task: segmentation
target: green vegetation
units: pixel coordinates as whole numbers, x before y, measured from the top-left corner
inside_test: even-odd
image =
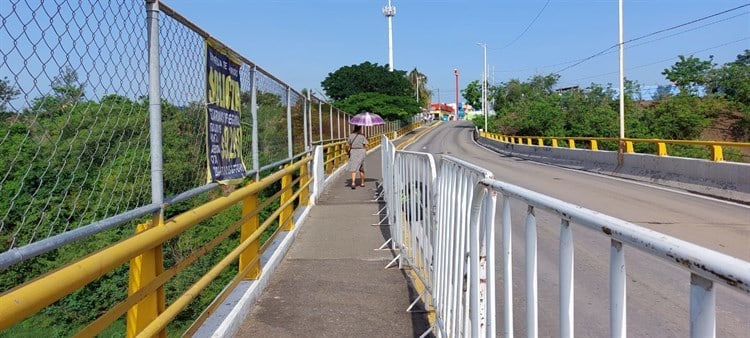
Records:
[[[151,203],[148,103],[145,97],[131,98],[116,94],[106,95],[97,100],[85,99],[86,87],[72,68],[65,65],[51,83],[50,94],[33,99],[28,108],[9,107],[21,92],[5,78],[0,79],[0,151],[3,155],[0,169],[0,253]],[[181,107],[162,100],[164,196],[173,196],[206,183],[205,105],[197,101]],[[128,266],[124,265],[55,303],[19,324],[0,333],[0,337],[21,337],[45,334],[63,337],[72,335],[127,296]],[[14,287],[131,236],[137,224],[148,221],[148,216],[139,220],[118,226],[35,258],[12,266],[0,273],[0,293]],[[257,92],[260,158],[261,166],[287,158],[287,100],[277,93]],[[164,268],[169,269],[203,246],[240,218],[241,206],[236,205],[163,244]],[[237,245],[239,234],[235,233],[167,283],[164,288],[168,305]],[[207,306],[237,272],[236,261],[185,309],[168,328],[169,336],[179,336]],[[165,218],[172,217],[236,189],[228,186],[170,206],[165,211]],[[301,122],[304,100],[291,100],[295,154],[303,151]],[[249,155],[252,144],[249,108],[250,94],[242,93],[242,106],[245,155]],[[124,336],[124,318],[119,318],[102,336]],[[259,193],[260,203],[266,201],[281,188],[278,182]],[[276,199],[258,215],[264,222],[280,203]],[[265,242],[279,226],[275,220],[270,229],[261,236],[261,243]],[[267,170],[259,175],[263,178],[272,172]]]
[[[429,92],[424,89],[428,78],[415,69],[407,75],[406,71],[396,70],[392,72],[385,66],[381,66],[368,62],[364,62],[358,65],[345,66],[328,75],[320,84],[328,96],[333,100],[336,107],[353,114],[368,111],[378,114],[386,120],[395,121],[395,120],[406,121],[413,116],[421,112],[422,106],[427,107],[425,103],[429,101]],[[419,91],[419,97],[414,93]]]
[[[750,50],[745,50],[743,54],[737,56],[737,60],[718,67],[710,60],[704,61],[697,58],[680,56],[680,60],[669,69],[665,69],[663,74],[679,88],[679,94],[673,94],[669,88],[663,87],[658,89],[653,101],[642,101],[640,86],[637,82],[626,80],[625,97],[625,136],[631,138],[651,138],[685,140],[694,140],[698,139],[743,142],[750,142]],[[611,85],[604,87],[592,83],[587,89],[571,88],[564,91],[554,90],[560,76],[553,74],[545,76],[534,76],[525,82],[515,79],[490,88],[489,100],[493,102],[496,113],[488,122],[489,131],[508,135],[531,136],[584,137],[619,137],[619,97]],[[672,155],[706,158],[708,151],[705,147],[673,147],[669,150]],[[474,81],[462,92],[470,104],[481,107],[481,82]],[[726,149],[725,158],[732,160],[742,159],[743,153],[734,149]],[[483,120],[475,120],[476,126],[483,127]],[[636,145],[645,148],[652,147],[648,145]]]

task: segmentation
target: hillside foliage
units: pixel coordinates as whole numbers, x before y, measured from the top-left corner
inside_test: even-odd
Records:
[[[750,50],[745,50],[736,60],[719,67],[710,60],[705,61],[692,57],[681,56],[679,61],[663,72],[669,80],[675,82],[678,90],[660,89],[651,101],[643,101],[641,87],[637,82],[626,80],[625,93],[625,138],[638,138],[685,140],[703,140],[750,142]],[[593,83],[585,88],[574,88],[563,91],[555,90],[559,76],[554,73],[545,76],[537,75],[525,81],[514,79],[490,88],[490,99],[497,114],[488,121],[488,131],[507,135],[573,137],[619,137],[619,94],[611,85],[603,86]],[[679,149],[669,154],[705,156],[703,149]],[[725,157],[748,162],[739,151],[731,150]],[[468,90],[476,100],[476,82]],[[475,120],[477,127],[483,127],[485,122]]]

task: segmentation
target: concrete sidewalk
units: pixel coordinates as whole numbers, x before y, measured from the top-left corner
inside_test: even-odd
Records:
[[[350,188],[350,173],[342,172],[332,180],[302,225],[293,244],[273,275],[268,286],[241,325],[235,337],[418,337],[429,328],[425,313],[406,312],[407,307],[417,296],[411,287],[406,273],[395,267],[383,269],[396,256],[389,250],[375,250],[390,238],[388,225],[374,226],[384,214],[379,212],[383,204],[375,200],[381,176],[381,155],[379,149],[368,154],[366,161],[366,187]]]

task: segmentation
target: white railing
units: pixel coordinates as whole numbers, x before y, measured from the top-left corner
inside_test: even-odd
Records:
[[[449,156],[444,156],[437,182],[437,241],[435,248],[434,291],[433,295],[437,320],[436,326],[439,336],[456,337],[494,337],[496,328],[494,321],[495,276],[494,255],[494,219],[496,194],[478,183],[482,180],[493,178],[492,172]]]
[[[492,174],[488,171],[451,157],[444,157],[440,179],[436,181],[436,169],[434,160],[431,154],[395,150],[389,140],[383,139],[383,187],[391,233],[391,249],[397,252],[397,256],[387,267],[398,261],[399,268],[407,267],[411,269],[419,285],[423,285],[418,298],[410,305],[409,310],[421,299],[427,308],[432,308],[437,317],[435,323],[425,334],[432,332],[441,337],[472,336],[494,336],[495,329],[494,320],[494,261],[487,259],[494,254],[494,232],[493,228],[495,193],[478,183],[483,179],[491,178]],[[434,207],[439,203],[441,208]]]
[[[496,324],[495,261],[495,213],[497,192],[502,195],[501,231],[502,236],[503,321],[501,337],[513,337],[512,223],[510,206],[513,199],[526,204],[524,225],[526,312],[525,331],[530,338],[538,335],[537,225],[536,212],[543,211],[556,215],[560,221],[559,254],[559,337],[574,337],[574,248],[572,227],[576,224],[610,236],[609,288],[610,292],[610,337],[625,337],[627,331],[626,276],[625,245],[638,249],[690,272],[690,337],[714,337],[716,333],[715,283],[738,291],[744,295],[750,294],[750,263],[641,227],[637,225],[513,185],[494,180],[491,172],[466,162],[447,156],[443,156],[439,174],[435,176],[434,161],[429,154],[394,150],[392,142],[384,140],[383,182],[392,237],[391,248],[398,251],[399,268],[404,263],[416,273],[424,288],[420,295],[429,310],[433,310],[436,320],[426,334],[433,332],[439,337],[494,337],[498,328]]]
[[[502,215],[504,280],[505,300],[504,337],[513,337],[512,318],[512,267],[510,235],[511,231],[510,199],[517,199],[527,204],[525,224],[526,230],[526,278],[525,282],[527,305],[526,319],[528,336],[535,337],[537,330],[537,309],[536,222],[535,213],[538,208],[559,217],[561,223],[559,245],[560,328],[559,337],[574,337],[573,295],[574,246],[571,225],[577,224],[610,236],[610,267],[609,271],[610,307],[610,337],[625,337],[627,332],[626,309],[626,265],[624,251],[626,245],[663,259],[675,266],[690,270],[690,337],[716,337],[715,298],[714,282],[746,295],[750,293],[750,263],[637,225],[510,184],[493,180],[482,180],[483,184],[503,195]]]
[[[395,153],[396,149],[393,143],[384,135],[381,136],[381,170],[382,175],[381,192],[385,204],[385,217],[376,225],[382,225],[384,221],[388,223],[391,236],[379,249],[385,249],[387,246],[394,250],[398,249],[395,243],[400,243],[400,237],[394,240],[393,236],[397,236],[401,233],[397,228],[396,218],[395,217],[397,203],[393,202],[395,197],[393,181],[395,176],[393,171],[395,158]]]
[[[403,151],[395,151],[393,171],[394,175],[392,201],[395,208],[394,213],[396,226],[392,238],[399,251],[398,261],[400,268],[406,261],[426,286],[432,285],[429,270],[432,266],[432,249],[434,244],[433,207],[433,189],[436,173],[434,160],[431,154]]]

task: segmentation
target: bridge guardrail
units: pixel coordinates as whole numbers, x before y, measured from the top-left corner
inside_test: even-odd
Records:
[[[164,219],[208,200],[223,200],[232,190],[243,189],[286,171],[280,168],[309,160],[313,144],[335,143],[349,134],[348,114],[313,95],[296,90],[188,20],[159,0],[112,2],[81,1],[63,7],[56,3],[21,1],[12,6],[0,6],[0,38],[10,43],[0,44],[4,57],[0,62],[3,86],[9,95],[0,102],[5,124],[0,124],[1,146],[15,156],[1,165],[0,192],[0,268],[8,278],[4,280],[2,300],[24,287],[7,281],[28,280],[52,270],[81,266],[80,258],[100,249],[108,250],[119,241],[131,241],[132,229],[138,229],[138,239],[164,224]],[[239,127],[245,136],[235,149],[249,150],[243,180],[255,183],[227,185],[207,181],[208,136],[206,118],[207,94],[206,44],[210,41],[240,65]],[[138,332],[165,310],[163,285],[169,274],[161,270],[192,264],[180,259],[196,254],[184,248],[169,247],[171,241],[152,247],[142,257],[153,271],[144,274],[130,292],[148,300],[139,304],[138,320],[127,318],[130,334]],[[264,214],[270,223],[279,217],[285,220],[306,203],[307,188],[292,192],[288,185],[305,185],[308,178],[306,164],[293,173],[272,184],[285,186],[284,191],[272,191],[269,200],[286,206],[276,214]],[[117,277],[103,282],[115,296],[89,301],[103,307],[118,303],[128,290],[112,291],[110,282],[121,277],[122,270],[104,271]],[[395,132],[401,127],[401,122],[389,122],[385,125],[365,128],[372,135]],[[96,317],[81,302],[69,317]],[[2,328],[29,311],[24,309],[11,317],[2,316]],[[86,284],[74,276],[68,276],[67,288]],[[18,306],[36,308],[47,301],[38,299]],[[126,305],[118,304],[115,313],[134,303],[130,297]],[[95,235],[110,241],[82,241]],[[54,289],[58,298],[72,289]],[[41,265],[32,260],[49,252]],[[333,168],[346,162],[338,154]],[[138,252],[130,251],[117,257],[136,256]],[[207,250],[210,243],[200,243],[198,250]],[[336,153],[335,147],[322,147],[325,152]],[[141,250],[134,245],[126,250]],[[323,184],[312,179],[317,188]]]
[[[601,143],[608,143],[613,145],[609,147],[614,150],[618,149],[620,142],[624,144],[623,151],[626,153],[636,153],[636,149],[635,145],[642,144],[653,145],[655,148],[653,154],[659,156],[670,156],[667,145],[698,146],[711,150],[707,159],[716,162],[725,161],[724,148],[745,149],[750,149],[750,142],[742,142],[708,141],[682,140],[648,139],[627,138],[585,137],[554,137],[532,136],[511,136],[481,131],[481,136],[507,143],[516,144],[523,144],[537,146],[566,147],[572,149],[578,149],[576,142],[584,143],[588,147],[580,148],[596,151],[600,150]],[[738,161],[746,163],[750,162],[750,155],[735,155],[741,159],[745,160]]]
[[[702,159],[634,153],[630,152],[620,153],[616,151],[587,149],[575,146],[576,139],[568,140],[568,147],[539,146],[527,138],[524,142],[517,138],[513,140],[493,134],[478,132],[477,142],[496,151],[547,163],[552,163],[607,175],[651,182],[743,203],[750,203],[750,181],[746,179],[750,174],[750,163],[743,163],[727,161],[713,161]]]
[[[480,180],[492,178],[494,174],[482,168],[450,156],[443,156],[439,175],[436,180],[437,192],[435,236],[434,299],[437,320],[435,324],[440,337],[454,337],[464,336],[481,337],[494,337],[497,327],[494,322],[495,310],[495,271],[494,250],[495,232],[494,225],[496,194],[479,184]]]
[[[391,233],[391,249],[397,252],[397,256],[386,267],[398,262],[398,268],[409,267],[412,280],[418,295],[407,310],[411,310],[420,299],[431,313],[433,325],[428,329],[442,336],[457,336],[462,333],[468,336],[494,336],[490,313],[494,313],[494,303],[490,301],[494,292],[494,263],[487,260],[493,251],[494,229],[485,227],[486,221],[494,218],[494,195],[481,187],[474,189],[482,178],[492,177],[490,172],[448,156],[444,157],[440,176],[436,178],[436,169],[434,160],[430,154],[396,150],[387,138],[383,135],[383,188],[386,193],[386,207]]]
[[[512,225],[509,200],[513,199],[525,203],[527,207],[525,223],[526,231],[525,243],[526,276],[525,281],[527,304],[526,322],[528,335],[533,335],[537,328],[537,301],[536,210],[543,210],[560,218],[560,258],[559,262],[560,306],[560,336],[574,337],[573,299],[574,289],[573,271],[574,267],[573,252],[574,247],[572,225],[577,224],[594,231],[603,233],[611,238],[610,249],[610,337],[622,337],[626,335],[626,270],[625,247],[629,246],[665,260],[674,266],[690,271],[690,337],[715,337],[716,322],[714,285],[721,285],[737,291],[746,296],[750,295],[750,263],[634,224],[510,184],[488,179],[480,183],[503,195],[502,221],[503,233],[510,234]],[[506,256],[503,264],[510,265],[512,261],[510,254],[511,244],[504,235],[503,251]],[[505,269],[503,286],[508,298],[508,288],[512,288],[512,270]],[[503,337],[513,337],[512,318],[505,317]],[[507,299],[504,311],[512,313],[512,300]]]
[[[226,241],[231,234],[237,231],[241,233],[233,251],[211,269],[171,304],[151,320],[141,323],[143,329],[132,332],[129,325],[129,334],[155,334],[163,330],[173,318],[235,259],[240,258],[232,285],[246,278],[256,278],[261,274],[260,257],[266,248],[260,244],[260,235],[273,225],[277,228],[271,238],[281,231],[288,231],[294,227],[293,218],[295,204],[305,208],[307,201],[310,181],[307,168],[311,158],[306,157],[288,167],[215,200],[165,221],[165,225],[142,224],[136,235],[39,279],[31,281],[0,295],[0,329],[5,329],[122,265],[130,262],[132,271],[131,278],[140,287],[131,291],[128,297],[106,312],[78,333],[84,335],[95,335],[128,311],[132,311],[145,300],[152,299],[157,291],[172,277]],[[153,261],[164,242],[181,234],[237,204],[243,205],[240,220],[228,225],[221,233],[182,261],[165,271],[161,271]],[[264,201],[259,201],[257,193],[280,181],[282,189]],[[259,213],[274,201],[278,201],[279,206],[261,225]],[[152,272],[151,278],[144,277],[137,271]]]
[[[496,313],[494,264],[501,259],[503,275],[503,314],[502,337],[514,337],[512,249],[511,232],[513,225],[510,208],[511,200],[522,202],[527,208],[523,226],[525,230],[525,253],[526,331],[529,336],[536,336],[538,331],[537,225],[536,214],[541,211],[552,214],[560,220],[559,255],[559,336],[574,337],[574,258],[573,226],[577,225],[610,236],[610,337],[621,337],[626,335],[626,271],[625,248],[630,247],[664,260],[673,266],[690,271],[690,299],[689,320],[691,337],[716,336],[716,285],[722,285],[746,296],[750,295],[750,263],[643,227],[510,184],[494,180],[491,172],[445,155],[440,171],[435,179],[436,185],[435,217],[431,258],[424,258],[431,253],[425,250],[399,250],[406,262],[419,273],[431,271],[430,277],[419,276],[419,281],[424,283],[424,302],[435,315],[432,330],[440,337],[475,336],[492,338],[499,327],[495,322]],[[417,153],[397,151],[394,175],[394,198],[386,201],[396,210],[396,229],[405,235],[401,238],[394,236],[395,247],[414,247],[416,243],[424,243],[431,226],[410,222],[402,210],[411,210],[401,205],[399,187],[403,188],[403,173],[416,172],[425,165],[405,159],[418,157]],[[502,239],[502,258],[496,255],[494,239],[496,194],[502,195],[501,223]],[[403,231],[404,227],[413,229],[412,223],[422,226],[418,231]],[[426,270],[424,264],[434,264]]]

